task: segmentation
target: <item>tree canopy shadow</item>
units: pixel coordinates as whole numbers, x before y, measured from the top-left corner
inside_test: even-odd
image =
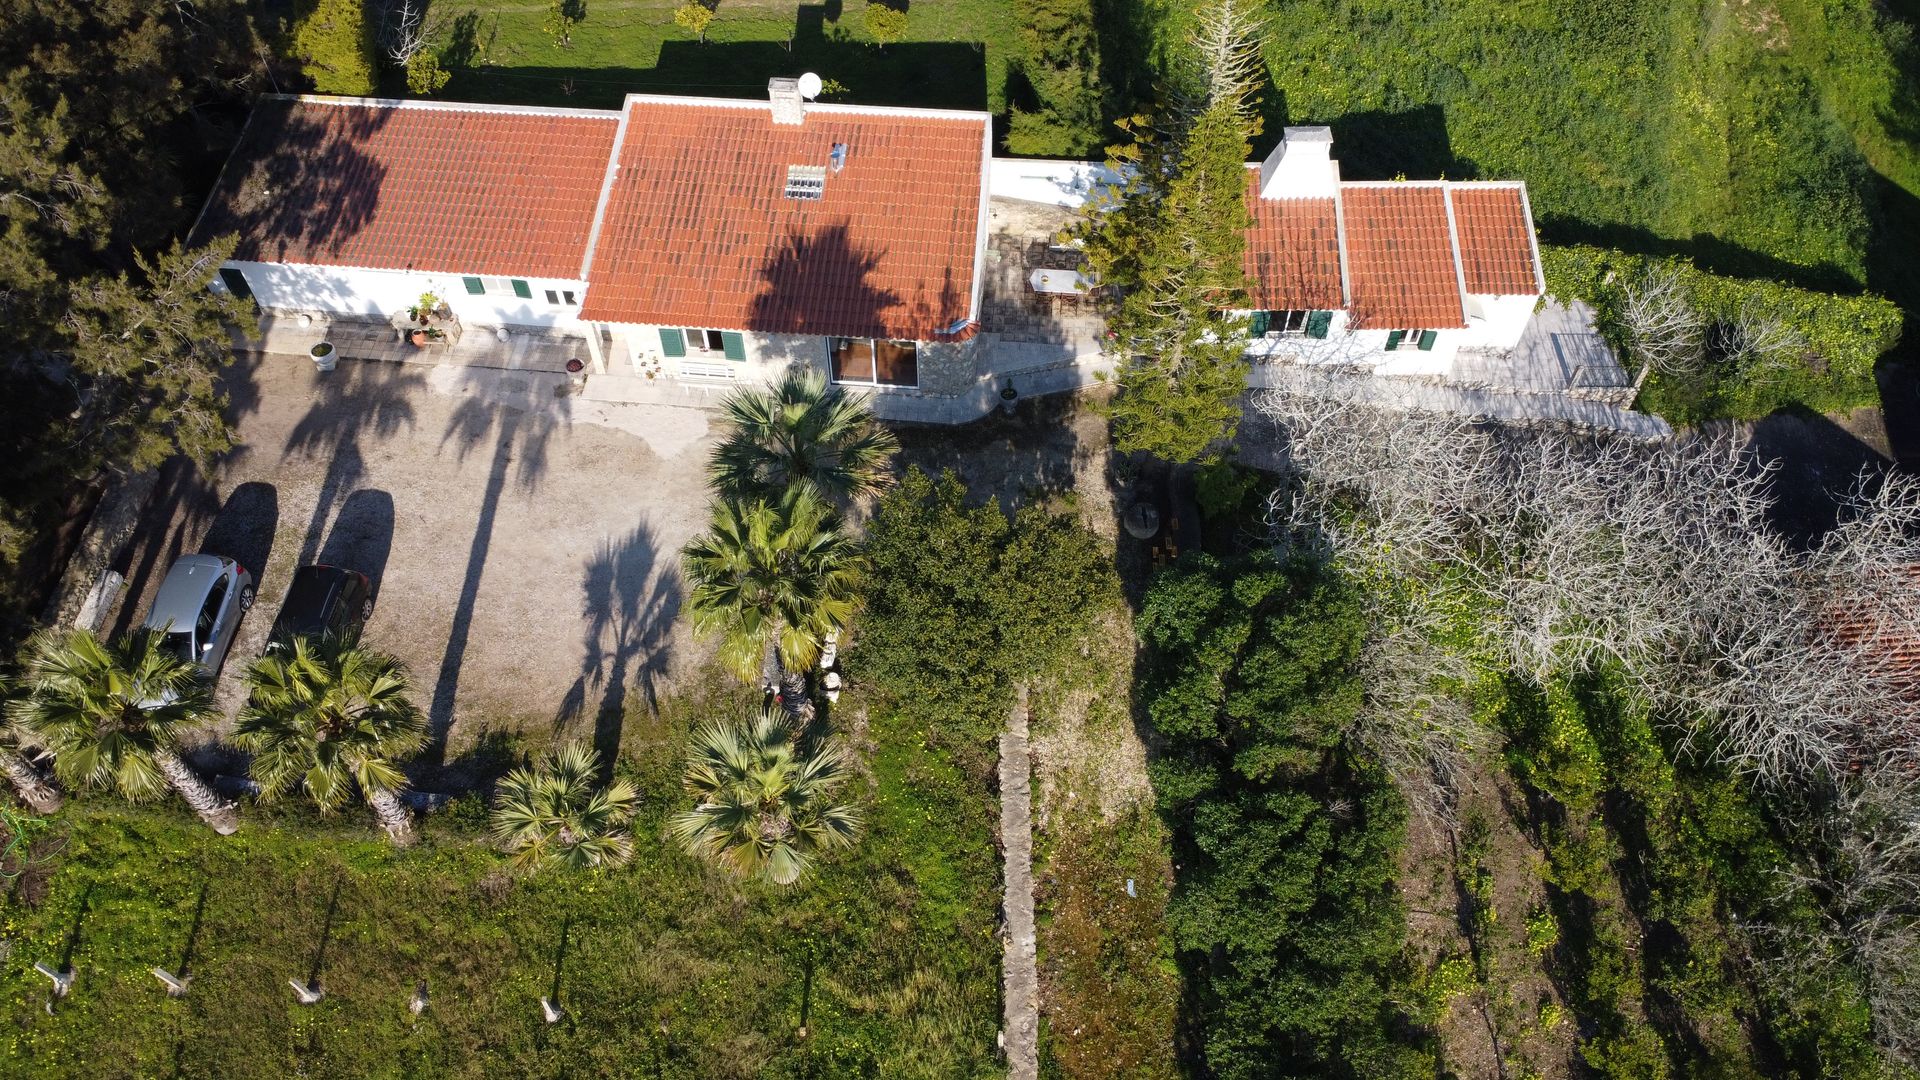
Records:
[[[594,747],[608,768],[619,754],[626,701],[634,689],[645,695],[649,708],[657,704],[656,685],[667,669],[665,647],[681,603],[683,588],[674,554],[661,552],[652,525],[642,522],[622,538],[605,537],[587,563],[582,582],[583,610],[587,622],[583,634],[581,671],[556,714],[556,727],[568,726],[588,714],[593,718]]]
[[[367,475],[363,441],[389,439],[416,423],[412,398],[426,387],[425,379],[413,365],[353,362],[317,378],[322,379],[318,398],[289,434],[282,452],[283,461],[294,456],[325,459],[326,468],[302,543],[298,563],[312,563],[320,548],[325,528],[336,502],[361,484]]]
[[[310,109],[293,100],[261,98],[256,105],[190,239],[195,245],[236,232],[242,238],[234,258],[265,262],[284,261],[290,247],[314,253],[336,254],[373,219],[387,169],[362,147],[393,119],[398,110],[349,108]]]
[[[713,96],[750,98],[765,96],[768,78],[812,70],[846,87],[845,99],[866,104],[985,110],[988,102],[984,44],[973,41],[901,42],[880,48],[852,36],[840,22],[849,10],[859,19],[865,4],[845,8],[836,0],[824,4],[798,4],[787,41],[663,41],[653,67],[514,67],[509,70],[448,64],[454,75],[444,96],[454,99],[489,100],[607,108],[618,108],[627,93],[696,93]]]
[[[358,571],[367,575],[372,583],[372,597],[377,600],[391,551],[395,518],[394,500],[389,492],[378,489],[362,489],[354,492],[342,503],[318,556],[318,562]]]
[[[493,400],[481,393],[468,393],[450,418],[441,440],[441,449],[452,446],[457,461],[462,464],[485,444],[492,443],[486,481],[448,639],[428,712],[433,743],[427,754],[433,766],[443,761],[446,737],[455,719],[454,707],[478,599],[500,507],[511,475],[521,494],[536,492],[548,466],[548,446],[554,435],[569,423],[569,411],[565,397],[543,402],[531,382],[517,388],[527,396],[509,401]],[[514,389],[507,379],[501,379],[502,389]]]
[[[201,552],[233,558],[252,572],[258,585],[269,563],[278,527],[279,511],[277,490],[273,484],[254,481],[240,484],[231,492],[203,538],[200,547]]]

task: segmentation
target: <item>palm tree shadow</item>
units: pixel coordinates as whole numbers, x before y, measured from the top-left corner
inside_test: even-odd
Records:
[[[438,765],[444,761],[446,739],[455,719],[455,703],[493,533],[511,472],[518,491],[525,495],[537,491],[548,466],[548,443],[569,421],[565,398],[555,398],[550,406],[531,394],[523,401],[493,401],[478,392],[465,397],[450,419],[440,443],[442,450],[452,445],[457,463],[463,463],[489,440],[493,447],[486,482],[450,631],[428,712],[432,744],[424,757],[427,764]]]
[[[555,728],[567,727],[587,713],[590,699],[597,693],[598,703],[594,716],[594,745],[604,769],[610,769],[619,752],[626,702],[633,686],[645,695],[649,707],[657,706],[657,686],[666,669],[665,645],[682,600],[682,584],[675,561],[662,561],[653,527],[644,521],[620,539],[605,538],[587,563],[582,582],[586,623],[583,634],[581,671],[556,713]]]
[[[326,460],[326,468],[303,540],[297,564],[312,563],[321,546],[325,526],[336,503],[365,480],[366,470],[362,440],[386,440],[414,426],[416,417],[411,398],[425,386],[425,378],[411,365],[363,362],[344,365],[324,377],[319,398],[291,431],[282,450],[282,461],[293,456]]]

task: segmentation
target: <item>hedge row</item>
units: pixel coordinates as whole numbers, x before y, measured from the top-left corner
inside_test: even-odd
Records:
[[[1895,304],[1874,294],[1840,295],[1798,288],[1767,280],[1736,279],[1703,272],[1686,259],[1649,257],[1589,246],[1542,246],[1541,253],[1549,294],[1565,300],[1582,299],[1599,311],[1600,330],[1619,350],[1625,339],[1616,314],[1626,288],[1652,270],[1669,269],[1677,273],[1695,308],[1710,322],[1730,322],[1748,309],[1792,327],[1807,343],[1804,353],[1791,363],[1739,367],[1717,364],[1686,378],[1655,376],[1649,381],[1640,404],[1681,424],[1717,418],[1752,419],[1796,403],[1825,413],[1878,403],[1873,364],[1900,339],[1903,314]]]

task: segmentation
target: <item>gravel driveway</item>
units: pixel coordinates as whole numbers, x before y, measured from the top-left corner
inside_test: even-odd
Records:
[[[376,605],[365,640],[405,660],[437,731],[458,748],[487,726],[549,731],[557,724],[575,727],[605,749],[618,740],[618,708],[631,692],[650,693],[694,661],[695,647],[675,620],[684,594],[676,553],[705,522],[704,460],[711,444],[706,413],[691,409],[585,402],[569,395],[564,374],[345,360],[334,373],[320,374],[303,357],[265,356],[238,360],[231,389],[241,445],[207,479],[177,468],[164,475],[140,531],[118,563],[130,586],[106,626],[123,630],[143,615],[172,557],[199,550],[236,557],[258,577],[259,598],[236,639],[217,696],[229,714],[240,705],[239,670],[260,651],[294,567],[312,560],[353,567],[376,578]]]

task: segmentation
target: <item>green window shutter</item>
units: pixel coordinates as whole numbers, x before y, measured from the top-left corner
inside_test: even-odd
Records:
[[[672,328],[659,328],[662,351],[666,357],[684,357],[687,351],[683,333],[680,329]]]
[[[472,295],[485,295],[485,288],[483,280],[479,277],[466,276],[462,278],[467,294]]]
[[[1260,338],[1268,331],[1270,323],[1270,313],[1266,311],[1253,311],[1249,317],[1248,331],[1250,338]]]
[[[727,359],[737,361],[745,361],[744,337],[742,333],[734,332],[721,332],[723,354]]]
[[[1419,335],[1417,349],[1430,351],[1434,346],[1437,336],[1437,331],[1431,330],[1425,330]]]
[[[1329,335],[1332,311],[1310,311],[1305,320],[1305,333],[1308,338],[1324,339]]]
[[[1406,333],[1401,330],[1393,330],[1388,333],[1385,348],[1386,351],[1394,351],[1398,349]]]
[[[527,281],[519,279],[511,279],[511,284],[514,295],[519,298],[528,299],[532,299],[532,291]]]

